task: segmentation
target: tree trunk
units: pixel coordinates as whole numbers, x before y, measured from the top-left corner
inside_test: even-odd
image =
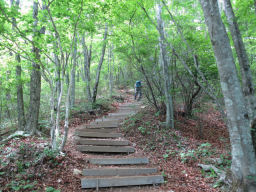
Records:
[[[229,24],[229,28],[231,33],[235,48],[239,63],[240,67],[240,70],[242,78],[242,83],[243,93],[250,120],[252,137],[254,148],[256,151],[256,129],[255,120],[256,122],[255,115],[256,103],[255,96],[255,92],[251,73],[249,60],[248,57],[242,38],[233,10],[230,0],[226,0],[224,1],[225,5],[225,13]]]
[[[39,50],[34,44],[33,47],[32,51],[34,55],[34,61],[32,64],[32,70],[30,80],[30,100],[28,116],[26,128],[26,131],[30,132],[30,134],[34,134],[37,128],[38,124],[39,113],[40,105],[41,84],[41,75],[39,62],[40,58]],[[34,36],[33,34],[33,39],[37,39],[36,38],[38,32],[37,28],[38,20],[37,15],[38,17],[38,2],[34,0],[33,9],[33,16],[34,20],[33,29]]]
[[[85,76],[86,86],[87,98],[90,103],[92,103],[91,89],[90,86],[90,65],[89,58],[88,49],[85,43],[85,36],[83,33],[82,38],[83,53],[84,57],[84,68]]]
[[[56,95],[58,96],[60,95],[61,87],[61,65],[57,55],[56,54],[56,53],[54,53],[54,57],[56,66]],[[54,48],[57,53],[57,51],[57,45],[55,45]],[[57,99],[56,102],[54,103],[57,103]]]
[[[70,100],[70,107],[72,108],[74,106],[75,102],[75,82],[76,84],[75,77],[76,73],[77,59],[76,60],[77,54],[77,36],[75,36],[74,43],[73,59],[73,64],[71,74],[71,85]]]
[[[107,41],[108,27],[106,23],[105,27],[105,31],[104,35],[103,44],[101,55],[101,56],[98,66],[96,75],[96,79],[93,91],[92,102],[95,103],[96,101],[98,87],[100,76],[101,69],[104,59],[105,51],[107,43]]]
[[[256,185],[254,179],[256,175],[255,155],[252,143],[248,112],[245,106],[244,98],[240,84],[228,36],[227,34],[219,12],[218,4],[217,0],[199,0],[203,9],[206,23],[207,24],[211,40],[214,51],[220,78],[221,86],[224,98],[228,122],[229,120],[229,130],[232,153],[232,162],[231,169],[233,176],[233,186],[237,186],[236,191],[247,191],[251,192],[256,191]]]
[[[225,6],[225,13],[229,24],[229,28],[231,33],[235,48],[236,52],[239,62],[240,66],[240,70],[242,78],[242,84],[243,92],[246,104],[246,109],[247,107],[250,119],[251,120],[253,120],[255,115],[254,112],[256,108],[255,95],[254,97],[255,92],[251,74],[249,61],[243,41],[240,32],[232,7],[230,0],[224,0]]]
[[[6,101],[6,111],[7,117],[12,123],[12,114],[11,116],[12,107],[11,102],[12,104],[11,100],[10,87],[8,84],[8,87],[6,87],[5,93],[6,91],[5,95],[6,99],[5,97]],[[9,69],[6,73],[6,81],[8,82],[10,78],[11,72]]]
[[[24,130],[26,125],[25,115],[24,108],[23,91],[23,87],[21,77],[21,73],[22,71],[20,63],[20,56],[18,55],[16,55],[16,59],[18,63],[16,67],[16,71],[17,85],[17,103],[18,121],[18,130]]]
[[[16,69],[17,87],[16,85],[17,91],[17,104],[18,126],[18,130],[25,130],[26,121],[25,118],[24,106],[23,91],[23,86],[21,78],[21,73],[22,71],[20,63],[20,55],[18,54],[16,54],[16,58],[15,58],[17,62]],[[11,0],[11,7],[16,6],[17,10],[19,7],[20,0],[16,0],[15,5],[13,0]],[[12,20],[12,28],[13,32],[15,30],[16,22],[16,18],[13,17]]]
[[[70,74],[69,73],[65,73],[65,81],[66,79],[65,83],[66,81],[66,86],[69,87],[70,81]]]
[[[112,89],[113,80],[112,73],[112,64],[113,66],[114,64],[114,58],[112,50],[112,46],[110,46],[108,54],[108,71],[109,87],[109,94],[110,98],[112,98],[112,94],[113,90]],[[111,61],[113,61],[113,64],[112,63]]]
[[[77,79],[75,80],[78,82],[80,82],[80,71],[78,69],[76,76]]]
[[[174,117],[173,106],[172,97],[170,93],[171,89],[171,85],[170,81],[171,79],[170,75],[168,71],[168,57],[166,47],[164,31],[162,18],[161,17],[162,8],[159,2],[157,5],[157,16],[158,30],[160,37],[160,62],[162,63],[162,67],[164,79],[164,90],[165,94],[166,114],[166,126],[174,128]]]
[[[60,151],[63,151],[65,145],[67,140],[69,127],[69,114],[70,104],[69,99],[71,91],[71,86],[72,88],[73,81],[75,81],[75,79],[71,78],[71,80],[70,85],[69,85],[67,94],[65,104],[65,117],[64,130],[64,134],[60,148]],[[73,63],[73,69],[75,64],[76,63]]]

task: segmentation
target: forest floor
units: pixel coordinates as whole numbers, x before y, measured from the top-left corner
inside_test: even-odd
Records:
[[[216,192],[220,191],[217,174],[212,170],[208,172],[203,171],[198,165],[199,163],[206,164],[211,164],[221,169],[230,166],[230,148],[227,129],[218,112],[210,104],[206,104],[196,113],[190,118],[183,117],[180,112],[176,112],[175,119],[175,129],[166,129],[163,124],[165,116],[157,113],[151,108],[145,106],[140,112],[126,120],[122,125],[121,129],[124,133],[126,138],[132,142],[138,153],[142,154],[150,158],[150,165],[157,167],[161,171],[165,178],[166,183],[157,187],[157,191],[191,192],[206,191]],[[120,101],[115,100],[110,107],[91,113],[77,113],[72,116],[67,144],[62,155],[58,155],[53,151],[49,149],[49,139],[41,137],[25,137],[12,139],[7,143],[0,146],[0,191],[42,191],[55,192],[59,191],[72,192],[81,191],[79,170],[88,167],[88,163],[86,160],[91,155],[77,151],[73,141],[74,137],[74,131],[81,125],[104,114],[115,110]],[[131,97],[127,91],[121,90],[120,95],[125,98],[127,103]],[[139,191],[155,191],[155,187],[141,187]],[[114,189],[104,189],[104,191],[111,191]]]

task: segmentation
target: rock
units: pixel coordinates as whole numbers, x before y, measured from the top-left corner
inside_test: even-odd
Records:
[[[78,169],[74,169],[73,172],[74,175],[82,175],[82,171]]]

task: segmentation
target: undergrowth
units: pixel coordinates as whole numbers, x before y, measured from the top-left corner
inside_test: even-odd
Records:
[[[1,186],[0,191],[30,191],[37,190],[37,179],[41,179],[47,174],[46,169],[50,169],[60,165],[64,157],[60,156],[57,152],[44,145],[39,145],[29,144],[21,142],[16,144],[19,146],[13,146],[16,148],[6,147],[6,149],[4,145],[1,146],[2,150],[1,155],[5,155],[5,158],[1,159],[0,164],[1,165],[0,170],[1,179],[0,180]]]
[[[156,113],[149,108],[147,108],[132,116],[124,122],[122,129],[126,136],[130,138],[134,142],[136,142],[138,148],[149,153],[153,153],[157,152],[159,160],[164,161],[168,161],[175,159],[189,167],[198,167],[197,164],[200,163],[207,164],[211,164],[215,166],[219,169],[225,171],[230,168],[231,162],[231,158],[230,153],[221,153],[218,149],[216,143],[212,143],[212,137],[209,141],[206,139],[199,140],[191,138],[197,137],[197,132],[193,132],[192,131],[193,135],[187,136],[186,131],[193,129],[198,129],[195,125],[196,120],[201,121],[200,119],[192,117],[192,120],[186,119],[185,121],[180,118],[175,122],[181,130],[173,129],[169,129],[165,127],[163,121],[165,118],[158,113]],[[222,186],[218,183],[214,183],[217,181],[218,177],[214,170],[212,170],[209,172],[201,171],[201,177],[211,178],[213,183],[212,186],[214,187],[218,187]],[[183,126],[187,126],[187,130],[184,131]],[[215,138],[216,142],[220,142],[219,138]],[[229,152],[229,147],[225,149]],[[227,146],[224,143],[223,146]],[[163,171],[165,174],[166,170]]]

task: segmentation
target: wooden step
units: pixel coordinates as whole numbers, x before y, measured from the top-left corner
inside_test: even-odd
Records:
[[[124,103],[119,106],[131,107],[136,106],[140,106],[140,104],[138,103]]]
[[[126,117],[124,116],[128,117],[128,116],[136,114],[135,112],[130,113],[124,112],[122,113],[109,113],[108,116],[112,116],[116,117],[117,115],[117,117],[121,116],[122,118],[122,116]]]
[[[116,138],[124,136],[120,133],[110,133],[94,132],[79,132],[81,133],[77,136],[83,137],[98,138]]]
[[[102,165],[132,165],[147,164],[149,163],[149,159],[147,157],[143,157],[137,158],[139,157],[136,157],[132,158],[93,158],[89,159],[89,163],[93,164]]]
[[[111,121],[107,122],[104,121],[100,122],[92,122],[91,124],[83,126],[86,128],[116,128],[118,127],[118,123]]]
[[[75,135],[78,135],[82,132],[91,132],[106,133],[114,133],[118,132],[118,128],[80,128],[82,129],[78,129],[75,131]]]
[[[125,146],[129,145],[129,141],[125,140],[117,140],[103,139],[105,140],[101,139],[88,139],[82,138],[78,138],[75,140],[76,144],[81,145],[88,145],[105,146]]]
[[[114,117],[110,118],[107,118],[107,115],[106,117],[100,118],[95,120],[95,122],[117,122],[115,123],[119,124],[121,120],[113,118]]]
[[[164,179],[163,176],[159,175],[155,175],[151,176],[132,176],[120,177],[116,177],[96,178],[82,178],[81,180],[81,184],[82,188],[93,188],[108,187],[127,186],[142,185],[159,184],[164,183]]]
[[[138,111],[134,110],[128,109],[130,110],[126,109],[128,110],[124,109],[118,109],[120,110],[116,111],[116,114],[134,114]]]
[[[131,153],[135,151],[136,150],[132,147],[126,146],[95,146],[81,145],[77,145],[77,150],[83,152],[100,152],[117,153]]]
[[[83,172],[83,176],[133,176],[137,175],[152,174],[157,172],[157,168],[96,168],[94,169],[84,169]]]

